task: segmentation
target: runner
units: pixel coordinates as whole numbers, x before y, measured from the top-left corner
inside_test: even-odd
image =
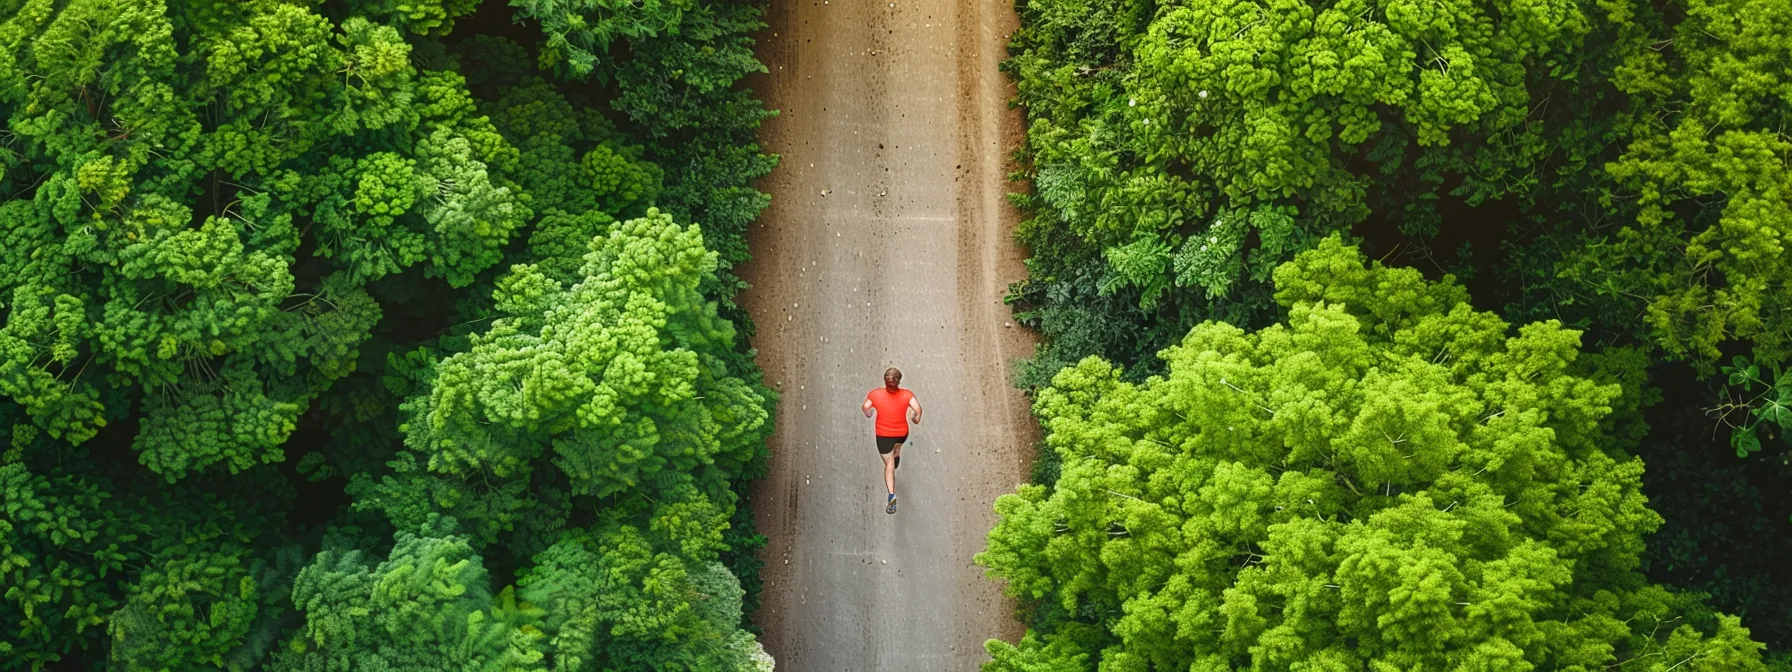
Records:
[[[922,414],[922,408],[912,391],[900,387],[901,373],[898,369],[891,367],[884,372],[884,387],[869,392],[862,406],[863,413],[869,418],[876,414],[875,431],[877,447],[884,464],[884,478],[888,492],[886,513],[893,514],[896,510],[896,497],[894,489],[894,472],[899,465],[902,445],[908,441],[908,423],[920,424]]]

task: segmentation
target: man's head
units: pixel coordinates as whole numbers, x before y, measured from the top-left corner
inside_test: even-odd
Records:
[[[887,389],[893,392],[899,389],[902,373],[897,369],[893,367],[886,369],[883,375],[884,382]]]

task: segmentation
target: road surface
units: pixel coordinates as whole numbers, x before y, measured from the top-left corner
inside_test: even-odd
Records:
[[[756,259],[742,271],[752,286],[742,297],[759,328],[753,342],[768,378],[782,393],[768,479],[756,485],[752,502],[760,531],[767,535],[764,600],[755,618],[781,671],[975,670],[987,657],[981,644],[990,637],[1019,638],[1012,604],[972,561],[994,519],[992,500],[1023,482],[1037,432],[1023,395],[1010,384],[1013,360],[1031,353],[1031,339],[1001,302],[1006,286],[1025,274],[1010,232],[1017,215],[1006,203],[1008,157],[1021,140],[1019,116],[1006,106],[1012,89],[997,68],[1016,22],[1010,0],[772,0],[758,52],[771,71],[753,86],[781,115],[766,124],[761,138],[783,161],[762,186],[774,200],[748,237]],[[898,366],[926,409],[897,473],[900,512],[886,516],[880,458],[859,404],[887,366]]]

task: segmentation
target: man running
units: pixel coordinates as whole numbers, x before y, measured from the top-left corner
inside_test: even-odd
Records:
[[[893,514],[896,510],[896,496],[894,490],[894,471],[899,466],[901,448],[908,438],[908,423],[920,424],[922,414],[922,408],[912,391],[900,387],[901,373],[898,369],[891,367],[884,372],[884,387],[869,392],[862,406],[863,413],[869,418],[876,414],[875,431],[877,447],[884,464],[884,478],[888,492],[886,513]]]

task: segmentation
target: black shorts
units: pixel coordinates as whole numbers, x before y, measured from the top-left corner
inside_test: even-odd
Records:
[[[906,443],[908,438],[907,434],[899,437],[890,437],[880,436],[876,437],[878,450],[880,455],[885,455],[889,454],[894,450],[896,445]]]

